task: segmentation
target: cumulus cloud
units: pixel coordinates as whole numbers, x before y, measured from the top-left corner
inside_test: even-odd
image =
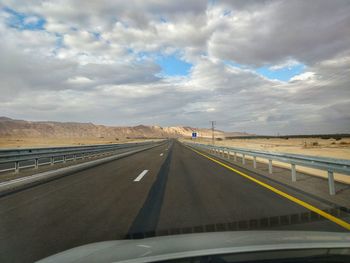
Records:
[[[314,75],[315,77],[315,73],[313,72],[305,72],[301,74],[295,76],[290,79],[291,82],[296,81],[302,81],[311,80],[312,82]]]
[[[2,81],[0,88],[0,113],[10,117],[37,120],[84,121],[115,125],[155,124],[164,125],[188,125],[196,127],[207,127],[210,120],[215,119],[221,129],[270,134],[281,133],[350,132],[350,33],[350,4],[348,0],[286,1],[275,0],[213,1],[178,0],[124,1],[40,1],[4,0],[0,12],[0,77]],[[164,76],[155,58],[169,55],[193,64],[189,74],[182,76]],[[273,72],[298,65],[305,65],[303,72],[293,76],[287,81],[272,80],[257,71],[258,67],[264,66]],[[19,28],[10,24],[15,11],[23,17],[23,25]],[[35,27],[39,20],[43,22],[41,27]]]
[[[214,33],[211,38],[209,44],[209,51],[215,55],[225,59],[229,58],[242,63],[258,65],[276,63],[280,63],[290,57],[302,62],[309,63],[314,63],[324,59],[328,59],[348,49],[350,42],[350,37],[348,28],[350,23],[350,5],[349,1],[343,0],[330,1],[320,0],[314,2],[308,1],[297,0],[295,1],[249,1],[243,5],[237,5],[236,1],[227,1],[226,3],[232,3],[232,7],[235,12],[231,15],[226,17],[223,23],[226,29]],[[246,8],[250,4],[254,8]]]

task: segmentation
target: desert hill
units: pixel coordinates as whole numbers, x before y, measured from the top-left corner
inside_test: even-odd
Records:
[[[196,129],[191,127],[177,126],[169,127],[151,126],[141,125],[129,127],[119,127],[100,125],[96,125],[92,123],[61,122],[43,121],[34,121],[16,120],[5,117],[0,117],[0,137],[9,137],[24,138],[28,137],[33,138],[112,138],[116,139],[157,138],[165,138],[169,137],[173,138],[182,137],[190,137],[193,131],[197,131],[201,137],[211,137],[211,130],[202,128]],[[216,129],[215,134],[216,137],[225,137],[225,132],[217,130]],[[238,136],[247,135],[243,133],[234,133]],[[229,135],[232,136],[232,131]]]

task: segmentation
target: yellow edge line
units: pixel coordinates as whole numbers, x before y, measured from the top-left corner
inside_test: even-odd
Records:
[[[201,155],[214,162],[250,180],[278,194],[279,195],[284,197],[295,203],[296,203],[310,210],[331,221],[339,225],[348,230],[350,230],[350,224],[336,217],[317,208],[312,205],[305,202],[282,191],[275,188],[250,176],[225,164],[202,153],[190,147],[186,146],[188,148],[200,155]]]

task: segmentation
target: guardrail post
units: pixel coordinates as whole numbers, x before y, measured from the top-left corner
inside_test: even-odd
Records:
[[[74,161],[76,161],[77,157],[75,153],[73,156]]]
[[[19,161],[16,161],[15,164],[15,173],[19,173]]]
[[[291,168],[292,180],[294,182],[296,182],[297,178],[296,180],[296,165],[295,164],[291,164]]]
[[[334,175],[332,171],[328,171],[328,175],[329,191],[330,195],[335,195],[335,190],[334,179]]]
[[[39,165],[38,162],[38,158],[35,158],[35,163],[34,168],[37,169]]]
[[[291,176],[292,182],[297,182],[297,175],[296,166],[299,165],[309,167],[329,172],[328,173],[329,195],[336,195],[336,185],[334,181],[334,173],[337,172],[344,174],[350,175],[350,163],[349,161],[330,158],[326,158],[318,157],[313,158],[309,156],[305,156],[301,155],[298,156],[286,154],[276,154],[263,151],[246,150],[242,150],[235,148],[225,147],[225,151],[223,147],[212,146],[208,148],[211,148],[214,153],[224,157],[227,153],[227,158],[231,159],[231,153],[233,154],[233,158],[234,162],[240,161],[237,159],[242,157],[242,161],[243,165],[246,164],[245,155],[252,157],[254,169],[257,169],[257,165],[256,158],[263,158],[268,161],[268,173],[273,175],[273,161],[280,161],[285,163],[291,165]],[[85,156],[89,156],[86,153]]]
[[[54,157],[50,157],[50,165],[53,165],[54,163]]]
[[[66,155],[63,155],[63,163],[66,163]]]

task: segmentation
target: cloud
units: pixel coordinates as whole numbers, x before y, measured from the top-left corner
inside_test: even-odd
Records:
[[[46,21],[40,29],[12,27],[8,22],[10,14],[4,8],[0,10],[0,77],[2,81],[0,88],[0,112],[10,117],[27,119],[69,121],[83,121],[114,125],[156,124],[161,125],[188,125],[198,127],[209,127],[209,120],[216,120],[220,129],[270,134],[350,132],[350,90],[348,84],[350,80],[350,5],[348,1],[337,0],[333,1],[254,1],[193,1],[189,0],[169,1],[100,1],[17,1],[3,0],[4,6],[22,15],[24,24],[36,24],[40,21]],[[281,78],[283,70],[303,66],[289,81],[281,82],[260,74],[258,69],[263,67]],[[169,76],[160,73],[170,66],[175,73],[178,61],[188,62],[191,67],[185,75]]]
[[[82,76],[76,76],[72,78],[70,78],[66,81],[71,84],[76,84],[81,85],[88,84],[93,82],[92,80],[86,77]]]
[[[39,23],[40,19],[39,17],[35,16],[27,16],[29,17],[25,17],[24,20],[24,24],[29,25],[35,25]]]
[[[232,6],[233,14],[222,19],[222,30],[214,32],[209,41],[209,53],[223,59],[230,59],[243,64],[250,64],[260,66],[266,64],[280,63],[288,59],[292,58],[306,64],[318,62],[324,59],[328,59],[348,49],[350,44],[350,35],[348,31],[350,20],[350,2],[345,0],[337,0],[333,1],[321,0],[315,2],[298,0],[294,1],[225,1],[226,6]]]
[[[292,68],[298,65],[300,65],[300,62],[299,62],[295,60],[289,59],[291,60],[286,60],[286,61],[280,64],[277,64],[273,66],[269,67],[269,70],[274,71],[279,70],[285,68],[291,69]]]
[[[304,72],[304,73],[297,75],[291,78],[290,81],[301,81],[312,80],[315,74],[314,72]]]

